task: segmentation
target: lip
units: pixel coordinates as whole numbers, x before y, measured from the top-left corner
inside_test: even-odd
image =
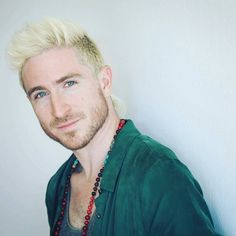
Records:
[[[79,120],[72,121],[58,125],[56,128],[62,130],[66,129],[73,128],[75,124],[80,120],[78,119]]]

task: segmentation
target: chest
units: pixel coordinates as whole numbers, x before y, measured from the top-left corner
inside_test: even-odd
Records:
[[[77,179],[77,181],[75,181],[72,177],[71,182],[71,189],[69,205],[69,221],[72,226],[76,228],[81,228],[83,227],[89,204],[91,195],[91,193],[93,190],[94,184],[92,181],[88,181],[83,179]],[[93,204],[92,212],[91,216],[92,215],[95,209],[95,204]]]

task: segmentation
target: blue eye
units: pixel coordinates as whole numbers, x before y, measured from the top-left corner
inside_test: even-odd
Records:
[[[75,81],[68,81],[65,83],[65,87],[70,87],[78,83]]]
[[[45,92],[40,92],[38,93],[34,96],[35,101],[37,99],[39,99],[47,95],[47,93]]]

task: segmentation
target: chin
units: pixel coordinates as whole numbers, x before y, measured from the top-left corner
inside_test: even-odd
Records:
[[[72,151],[75,151],[83,148],[91,141],[89,140],[90,141],[79,142],[75,142],[71,141],[73,142],[70,142],[66,141],[68,142],[63,142],[59,140],[58,142],[63,146],[68,149]]]

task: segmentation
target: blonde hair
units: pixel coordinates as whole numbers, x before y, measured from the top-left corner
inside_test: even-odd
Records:
[[[81,28],[80,26],[66,21],[62,21],[52,18],[48,18],[38,23],[31,23],[26,25],[22,30],[17,32],[14,36],[8,47],[8,54],[11,66],[18,71],[21,79],[22,80],[21,76],[23,67],[28,59],[32,57],[40,54],[44,51],[57,47],[72,47],[77,49],[80,60],[84,63],[91,66],[95,73],[99,72],[104,63],[102,56],[99,50],[96,45]]]
[[[17,70],[19,74],[21,84],[24,89],[22,74],[22,70],[25,64],[30,58],[40,54],[44,51],[57,47],[69,47],[77,49],[79,58],[81,62],[91,67],[91,68],[96,75],[104,65],[104,61],[100,51],[96,45],[80,26],[76,24],[67,21],[63,21],[56,19],[52,18],[48,18],[38,23],[30,23],[26,25],[23,29],[17,32],[13,37],[10,43],[7,51],[10,64],[11,64],[12,68]],[[123,103],[120,99],[113,95],[111,97],[114,108],[119,117],[123,117],[126,109]]]

